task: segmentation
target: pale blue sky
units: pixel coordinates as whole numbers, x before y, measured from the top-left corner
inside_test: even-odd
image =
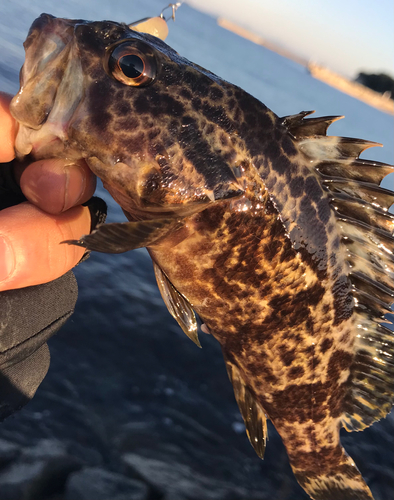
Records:
[[[352,77],[362,70],[373,72],[385,72],[394,77],[394,0],[186,0],[194,7],[217,16],[225,17],[291,50],[296,54],[323,64],[342,74]]]

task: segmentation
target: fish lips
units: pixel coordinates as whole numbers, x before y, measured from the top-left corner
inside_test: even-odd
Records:
[[[75,26],[78,25],[78,20],[59,19],[47,14],[42,14],[32,25],[24,45],[26,54],[25,61],[20,73],[20,90],[11,101],[10,112],[19,124],[15,147],[18,158],[31,153],[36,159],[59,156],[63,153],[68,141],[67,133],[70,121],[83,96],[83,74],[74,35]],[[67,156],[78,157],[82,156],[75,151]]]

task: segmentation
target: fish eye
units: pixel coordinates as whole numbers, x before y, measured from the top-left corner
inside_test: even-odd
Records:
[[[157,68],[156,58],[152,49],[145,43],[138,41],[127,41],[119,44],[114,47],[108,52],[107,63],[108,73],[123,84],[131,86],[146,86],[153,82],[156,76]]]

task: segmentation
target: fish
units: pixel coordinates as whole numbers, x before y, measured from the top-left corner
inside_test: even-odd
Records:
[[[387,314],[394,297],[394,217],[388,210],[394,201],[394,193],[379,186],[383,178],[394,170],[393,166],[359,158],[363,151],[378,144],[354,138],[327,136],[327,128],[341,116],[310,117],[311,111],[280,117],[245,91],[186,59],[159,39],[112,21],[93,22],[56,18],[45,13],[33,22],[24,45],[26,56],[20,77],[21,87],[11,104],[11,112],[19,124],[16,140],[17,157],[84,159],[125,213],[128,222],[104,224],[79,240],[69,242],[97,252],[119,253],[146,246],[152,260],[158,286],[167,308],[188,337],[199,346],[197,316],[221,346],[226,366],[250,441],[259,458],[265,455],[268,418],[281,436],[298,483],[313,500],[373,500],[373,495],[354,462],[341,445],[340,430],[361,431],[387,415],[393,405],[394,345]]]

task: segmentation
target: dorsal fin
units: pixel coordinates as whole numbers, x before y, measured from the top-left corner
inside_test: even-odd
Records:
[[[325,136],[328,128],[334,122],[344,118],[344,116],[329,116],[312,118],[304,120],[305,117],[315,112],[313,111],[306,111],[295,115],[287,116],[282,118],[282,124],[286,126],[289,131],[294,137],[298,139],[306,137],[321,136]]]
[[[226,365],[229,378],[233,385],[235,397],[245,424],[247,435],[255,451],[260,458],[263,459],[266,445],[267,435],[267,425],[265,412],[260,405],[255,399],[248,388],[245,384],[241,375],[237,367],[225,357]]]
[[[353,181],[341,179],[331,179],[329,180],[324,180],[323,184],[331,193],[343,193],[356,200],[363,200],[372,205],[387,211],[394,202],[394,192],[369,183],[358,181]]]
[[[335,210],[337,210],[340,216],[353,219],[358,220],[373,227],[379,228],[385,231],[390,235],[394,233],[394,216],[378,208],[376,208],[371,204],[358,200],[357,200],[345,195],[332,196],[332,204]]]
[[[184,332],[197,346],[201,348],[201,345],[198,338],[197,327],[197,323],[194,311],[188,300],[174,287],[160,267],[153,260],[153,266],[159,290],[166,305],[170,313],[178,323]]]
[[[348,217],[347,220],[339,219],[342,236],[342,243],[346,249],[346,259],[350,267],[349,277],[352,284],[352,292],[355,303],[354,315],[357,332],[355,346],[355,359],[351,368],[351,383],[348,396],[345,400],[342,422],[347,431],[361,430],[386,416],[390,411],[394,402],[394,333],[380,323],[387,321],[385,315],[390,312],[390,305],[394,299],[394,239],[387,230],[380,229],[382,222],[373,217],[361,221]],[[392,215],[388,222],[393,223]]]
[[[352,272],[361,272],[380,283],[388,287],[390,287],[394,281],[394,271],[387,266],[383,266],[376,258],[372,263],[368,256],[368,248],[364,248],[364,255],[359,251],[357,255],[350,250],[348,244],[348,252],[347,259]]]
[[[386,309],[386,312],[390,312],[390,305],[394,299],[394,289],[377,282],[376,279],[371,278],[361,271],[357,271],[350,274],[351,280],[355,290],[355,295],[362,293],[368,300],[376,301],[382,308]]]
[[[357,277],[362,276],[376,283],[376,286],[382,285],[388,288],[391,294],[394,286],[394,238],[388,235],[386,231],[382,231],[378,229],[373,229],[370,225],[363,222],[359,222],[349,218],[339,220],[340,233],[343,235],[342,242],[346,249],[346,257],[349,267],[349,276],[354,288],[354,294],[358,301],[358,306],[361,308],[365,302],[365,308],[376,311],[381,311],[379,317],[386,312],[391,301],[388,297],[385,306],[379,303],[377,296],[376,299],[364,297],[360,288],[360,283]],[[356,295],[360,292],[359,296]]]
[[[368,182],[374,184],[379,185],[383,178],[394,171],[394,166],[378,162],[361,159],[355,159],[344,158],[333,160],[321,161],[316,168],[323,178],[340,178]]]
[[[314,137],[304,137],[298,141],[298,146],[301,151],[312,160],[317,161],[334,160],[338,159],[349,158],[357,159],[362,152],[371,147],[381,146],[382,144],[353,138],[330,136],[316,136]]]
[[[394,202],[394,192],[378,187],[383,178],[394,170],[393,166],[357,158],[366,149],[380,144],[358,139],[335,137],[327,137],[325,125],[332,123],[334,117],[323,117],[317,123],[315,119],[305,119],[306,114],[302,113],[286,119],[284,123],[295,138],[299,149],[306,155],[308,166],[316,172],[320,184],[328,193],[337,221],[337,228],[348,266],[348,276],[351,282],[355,305],[354,314],[356,328],[355,359],[351,369],[349,392],[346,401],[342,421],[347,430],[361,430],[387,415],[394,401],[394,333],[381,323],[389,323],[387,316],[394,299],[394,216],[387,211]]]
[[[304,123],[307,120],[304,120],[305,117],[315,113],[315,109],[310,111],[303,111],[299,113],[294,115],[290,115],[283,117],[280,119],[283,125],[291,132],[292,128],[297,127]]]
[[[362,310],[357,313],[357,326],[358,330],[357,349],[351,372],[351,384],[350,398],[346,399],[342,422],[347,431],[360,431],[386,416],[391,410],[393,403],[393,381],[394,365],[393,361],[394,351],[393,332],[383,325],[371,320],[368,313]]]

